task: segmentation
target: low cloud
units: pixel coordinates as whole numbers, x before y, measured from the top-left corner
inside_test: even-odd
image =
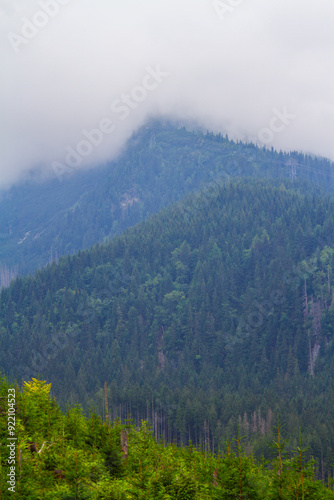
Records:
[[[168,0],[136,2],[132,0],[101,0],[97,3],[92,0],[2,0],[0,4],[1,51],[4,73],[1,82],[0,102],[3,120],[1,145],[0,187],[5,187],[21,178],[32,168],[55,174],[55,164],[70,168],[66,161],[69,151],[76,151],[81,143],[80,160],[75,168],[84,168],[110,160],[116,156],[131,134],[150,117],[161,117],[190,122],[240,140],[252,140],[279,149],[304,151],[333,159],[334,109],[333,29],[334,7],[332,0],[271,0]],[[150,71],[162,73],[159,82],[148,76]],[[96,135],[103,122],[106,127],[101,136]],[[277,116],[292,117],[279,122]]]

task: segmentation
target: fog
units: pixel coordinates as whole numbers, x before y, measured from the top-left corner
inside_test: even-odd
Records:
[[[334,159],[334,70],[333,66],[334,44],[334,0],[180,0],[38,0],[0,0],[1,53],[2,69],[0,105],[2,109],[0,187],[5,188],[18,181],[32,169],[56,176],[62,169],[87,168],[115,158],[133,132],[151,117],[167,118],[217,132],[227,133],[230,138],[255,142],[270,148],[301,151]]]

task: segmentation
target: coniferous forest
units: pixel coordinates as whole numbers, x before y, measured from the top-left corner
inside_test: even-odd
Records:
[[[82,419],[82,427],[87,426],[93,409],[105,421],[107,399],[111,434],[129,419],[138,430],[144,420],[150,423],[155,440],[184,445],[179,452],[172,447],[160,448],[161,453],[180,453],[187,460],[189,443],[205,453],[197,457],[205,462],[209,450],[218,456],[227,441],[242,446],[241,462],[258,474],[260,461],[273,458],[268,443],[277,440],[277,427],[288,438],[284,450],[297,471],[293,451],[303,448],[303,461],[313,460],[314,477],[326,482],[333,476],[334,452],[333,414],[334,250],[333,240],[334,200],[317,186],[284,177],[272,179],[222,177],[214,179],[199,192],[193,193],[112,239],[72,255],[68,255],[29,276],[19,278],[1,292],[0,317],[0,367],[13,383],[29,382],[34,377],[52,382],[52,392],[63,411],[80,403],[88,420]],[[149,439],[143,429],[134,440]],[[299,498],[290,494],[276,498]],[[149,446],[158,447],[152,438]]]
[[[270,459],[256,462],[251,454],[245,452],[242,435],[226,441],[215,454],[204,448],[204,443],[196,449],[190,441],[187,446],[178,447],[175,443],[165,445],[162,440],[155,438],[147,422],[141,421],[138,428],[130,420],[122,424],[119,419],[110,423],[107,414],[104,420],[93,411],[85,418],[79,405],[67,409],[66,413],[61,411],[55,399],[50,397],[51,384],[34,379],[23,384],[22,390],[15,390],[16,442],[18,461],[17,469],[11,475],[7,474],[10,451],[1,446],[0,473],[0,494],[2,499],[17,498],[28,500],[55,499],[59,500],[82,499],[102,500],[151,499],[176,499],[180,500],[201,499],[301,499],[334,499],[332,480],[326,486],[320,481],[315,479],[315,461],[306,461],[304,449],[300,445],[290,454],[286,449],[286,440],[279,424],[275,429],[275,439],[271,444]],[[0,410],[3,414],[7,409],[8,392],[14,389],[3,377],[0,381]],[[6,442],[8,431],[4,418],[0,422],[1,442]]]
[[[306,181],[315,187],[318,192],[323,190],[333,193],[333,164],[329,160],[295,152],[283,153],[229,140],[227,136],[215,135],[209,132],[192,131],[167,123],[153,121],[140,129],[129,141],[125,149],[116,160],[98,168],[76,172],[71,171],[57,172],[57,176],[41,182],[36,174],[26,181],[16,184],[9,190],[0,192],[0,288],[7,285],[9,279],[18,274],[26,274],[57,260],[60,256],[70,254],[107,240],[170,204],[180,200],[190,193],[203,188],[209,183],[243,177],[265,178],[289,180],[294,166],[298,181]]]

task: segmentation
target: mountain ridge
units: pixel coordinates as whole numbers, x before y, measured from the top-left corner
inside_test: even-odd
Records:
[[[169,439],[184,441],[188,435],[198,444],[208,423],[210,438],[217,444],[241,426],[258,455],[263,450],[264,440],[270,431],[271,414],[278,412],[287,424],[290,435],[298,435],[298,424],[305,429],[307,444],[316,456],[326,456],[326,470],[329,471],[333,453],[333,395],[330,389],[332,385],[334,304],[333,293],[334,252],[332,238],[334,231],[334,199],[302,193],[296,183],[247,179],[217,183],[177,204],[168,207],[108,242],[66,257],[29,277],[19,279],[1,293],[0,324],[1,366],[7,376],[25,378],[38,375],[52,382],[57,398],[64,404],[80,401],[85,407],[101,403],[103,383],[108,380],[111,410],[125,419],[127,413],[143,417],[151,406],[161,430],[164,425]]]
[[[250,144],[237,143],[219,135],[197,131],[189,131],[183,128],[157,122],[142,127],[130,140],[127,148],[117,160],[105,166],[63,177],[61,182],[55,179],[45,183],[24,182],[3,193],[0,202],[0,264],[12,270],[18,268],[19,274],[28,274],[65,254],[71,254],[118,234],[169,204],[178,201],[191,192],[203,188],[205,184],[221,177],[232,178],[241,176],[283,178],[288,177],[291,169],[289,162],[293,161],[299,177],[318,185],[326,190],[333,191],[333,164],[325,159],[314,158],[296,153],[287,154],[262,149]]]

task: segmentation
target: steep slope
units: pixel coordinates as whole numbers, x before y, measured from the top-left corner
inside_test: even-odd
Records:
[[[139,131],[129,142],[125,151],[115,162],[89,171],[65,174],[58,179],[42,183],[27,181],[22,185],[18,185],[0,195],[0,278],[5,286],[10,275],[9,270],[25,274],[43,266],[62,255],[71,254],[105,240],[133,225],[172,202],[182,199],[186,194],[199,189],[214,179],[248,176],[278,178],[288,178],[291,170],[288,162],[295,161],[298,178],[311,181],[313,185],[317,185],[333,191],[333,166],[328,160],[313,158],[295,153],[290,155],[268,151],[253,146],[234,142],[220,136],[195,132],[159,123],[152,123]]]
[[[52,382],[56,396],[63,402],[101,403],[103,382],[109,382],[111,412],[126,417],[129,413],[136,418],[151,418],[155,426],[166,438],[186,441],[189,436],[196,442],[206,438],[215,446],[228,436],[237,434],[238,426],[258,453],[264,451],[264,444],[277,414],[286,422],[288,434],[297,436],[299,424],[303,426],[307,442],[327,473],[334,456],[333,340],[334,308],[333,294],[334,248],[334,200],[304,195],[289,184],[249,180],[214,184],[203,192],[152,217],[108,243],[66,258],[31,277],[19,279],[0,295],[0,366],[6,375],[25,379],[38,375]]]

